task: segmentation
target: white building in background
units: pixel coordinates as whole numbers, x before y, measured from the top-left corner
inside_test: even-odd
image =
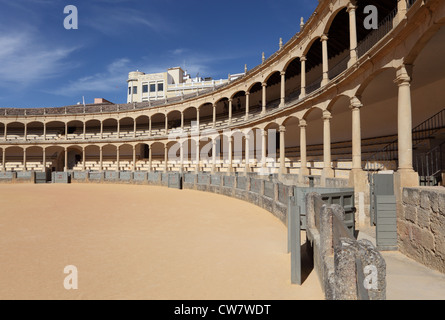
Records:
[[[211,78],[203,78],[198,76],[194,78],[180,67],[167,69],[167,72],[159,73],[146,74],[140,71],[130,72],[128,80],[127,103],[154,101],[183,96],[199,92],[207,89],[211,89],[226,84],[239,78],[246,73],[229,75],[228,79],[214,80]]]

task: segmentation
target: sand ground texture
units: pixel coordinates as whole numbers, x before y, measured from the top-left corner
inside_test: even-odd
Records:
[[[237,300],[324,299],[315,271],[310,272],[302,287],[290,285],[290,257],[287,253],[287,232],[285,226],[268,212],[251,204],[219,195],[146,186],[114,185],[0,185],[0,299],[196,299],[200,300],[219,299]],[[78,290],[65,290],[64,285],[64,267],[74,265],[78,271]]]

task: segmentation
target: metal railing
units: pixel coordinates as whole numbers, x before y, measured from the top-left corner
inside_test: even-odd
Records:
[[[380,22],[377,29],[373,31],[360,42],[357,47],[357,53],[359,58],[367,52],[384,37],[393,29],[394,25],[394,19],[398,13],[398,9],[396,7],[393,11]]]
[[[426,153],[417,154],[415,157],[414,166],[414,170],[419,174],[420,182],[420,186],[436,186],[441,180],[441,175],[444,170],[444,164],[445,142],[443,144],[434,148]]]
[[[417,1],[415,0],[407,0],[407,7],[408,9],[412,7],[412,5]]]
[[[431,138],[440,130],[445,128],[445,108],[439,112],[423,122],[412,130],[413,140],[413,148],[421,142],[427,139]],[[387,145],[381,150],[371,155],[367,160],[367,164],[365,168],[368,172],[375,171],[379,171],[385,168],[385,163],[387,166],[387,162],[395,161],[397,167],[398,157],[398,140],[395,140]]]

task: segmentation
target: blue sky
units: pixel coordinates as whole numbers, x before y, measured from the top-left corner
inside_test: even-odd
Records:
[[[277,50],[280,36],[286,43],[299,29],[300,18],[304,17],[306,21],[316,7],[318,0],[235,0],[215,1],[193,0],[184,1],[176,0],[84,0],[80,1],[42,0],[0,0],[0,107],[53,107],[76,104],[85,96],[86,103],[92,103],[94,98],[105,98],[116,103],[126,103],[126,80],[130,71],[138,70],[148,73],[165,71],[169,67],[181,66],[193,75],[208,76],[217,79],[225,78],[230,74],[243,72],[245,63],[250,70],[261,62],[261,54],[264,50],[267,57]],[[63,12],[66,4],[78,7],[78,30],[66,30],[62,24],[66,16]]]

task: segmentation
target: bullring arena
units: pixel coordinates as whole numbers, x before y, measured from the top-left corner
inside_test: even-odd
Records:
[[[0,298],[32,298],[253,299],[385,299],[392,291],[385,251],[395,251],[432,270],[445,273],[445,108],[445,55],[445,3],[440,0],[382,0],[375,4],[379,13],[377,30],[364,28],[366,1],[320,1],[314,13],[297,34],[270,57],[238,79],[194,94],[153,102],[24,109],[0,108],[1,186],[1,208],[9,208],[2,214],[0,242],[8,249],[2,257],[2,281],[9,285],[0,289]],[[291,286],[287,234],[292,201],[297,201],[302,219],[302,286]],[[344,263],[343,272],[337,263],[347,248],[347,243],[356,249],[355,255],[376,264],[379,284],[363,294],[355,285],[362,276],[361,265]],[[79,280],[83,289],[74,293],[65,290],[54,276],[71,264],[76,265],[85,276]],[[346,222],[348,213],[344,200],[341,214],[322,195],[352,192],[352,221]],[[343,233],[349,225],[361,241]],[[371,246],[362,239],[366,231],[375,242]],[[131,72],[129,82],[138,74]],[[313,271],[306,270],[313,263]]]

